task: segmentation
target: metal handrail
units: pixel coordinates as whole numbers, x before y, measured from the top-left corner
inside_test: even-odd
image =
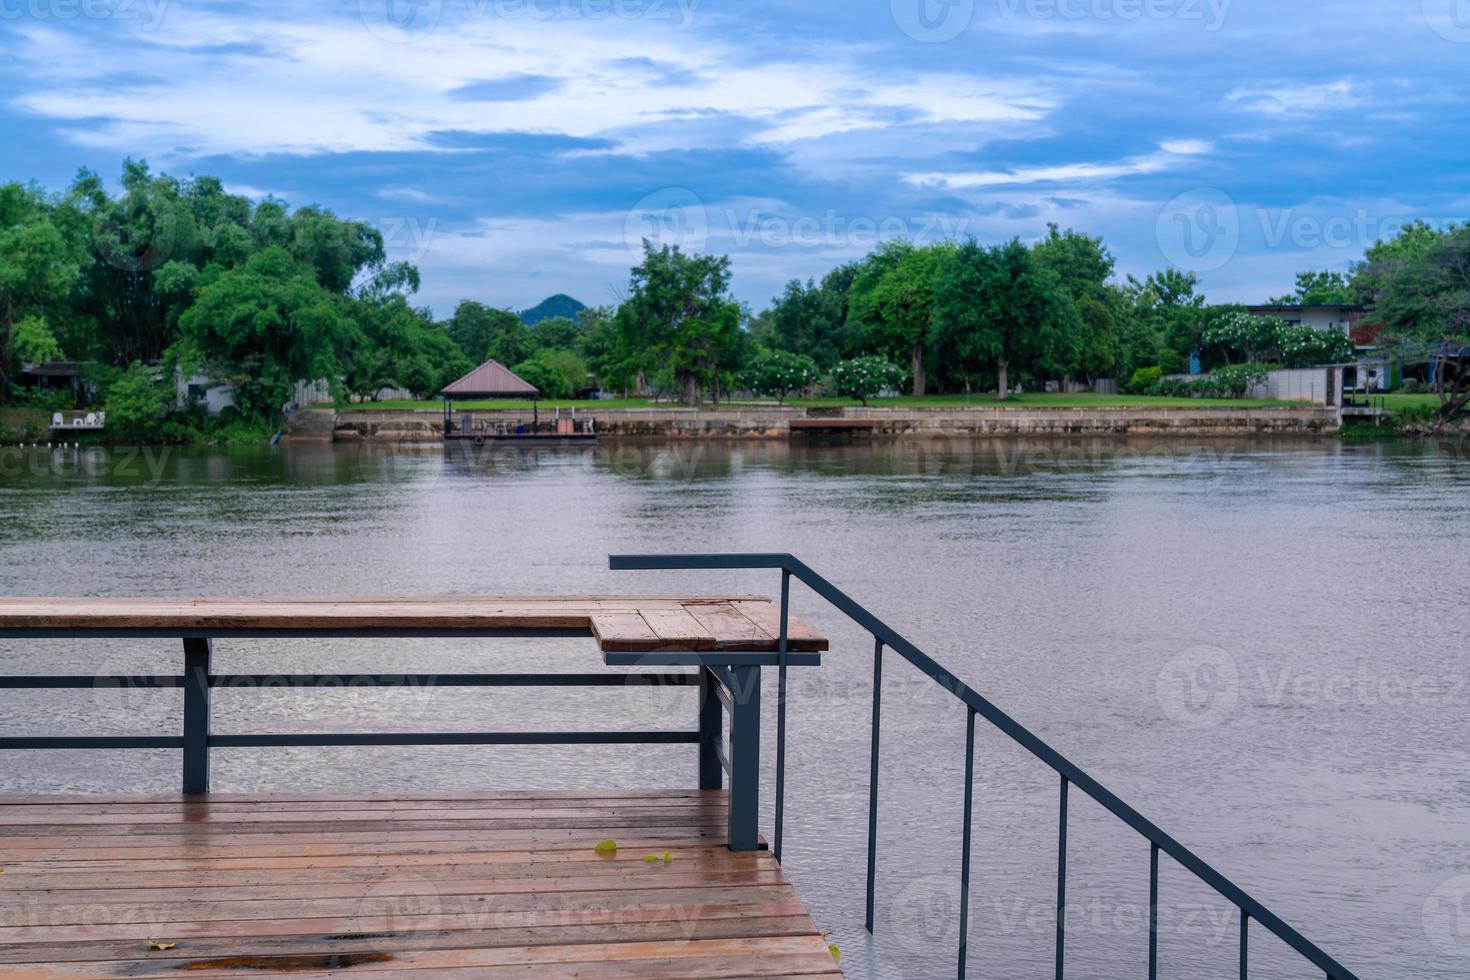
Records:
[[[875,638],[874,690],[868,860],[867,929],[872,933],[876,837],[876,812],[881,666],[883,647],[893,650],[968,706],[964,837],[970,839],[975,716],[979,715],[1058,773],[1061,780],[1058,875],[1056,977],[1062,979],[1065,950],[1064,913],[1065,908],[1067,795],[1069,785],[1078,788],[1151,842],[1150,881],[1149,980],[1157,977],[1158,851],[1168,855],[1240,910],[1240,978],[1248,977],[1249,921],[1257,922],[1334,980],[1357,980],[1357,976],[1194,853],[1141,814],[1040,738],[968,685],[803,562],[789,554],[636,555],[610,556],[610,567],[615,570],[735,570],[780,569],[783,574],[780,650],[785,653],[790,575],[797,578]],[[776,824],[776,852],[779,860],[784,801],[785,669],[782,664],[778,720]],[[959,977],[965,977],[969,866],[967,846],[962,865],[962,886]]]

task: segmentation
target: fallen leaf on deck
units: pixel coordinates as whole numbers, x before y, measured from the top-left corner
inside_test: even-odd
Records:
[[[174,948],[179,944],[176,942],[166,942],[149,938],[148,943],[148,949],[150,952],[155,951],[166,951]]]
[[[608,839],[598,842],[594,847],[595,852],[603,854],[611,854],[616,853],[618,846],[615,840]]]

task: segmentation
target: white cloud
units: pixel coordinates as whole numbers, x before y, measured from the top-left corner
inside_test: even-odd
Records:
[[[904,179],[911,184],[961,190],[1012,185],[1018,186],[1049,183],[1100,182],[1130,176],[1157,173],[1179,165],[1188,158],[1211,152],[1214,144],[1198,140],[1172,140],[1161,143],[1159,151],[1106,163],[1078,163],[1022,168],[1006,171],[992,171],[948,173],[938,172],[907,174]]]
[[[651,135],[658,123],[715,113],[747,120],[744,142],[789,144],[857,130],[887,128],[898,122],[972,124],[1040,119],[1060,103],[1053,84],[1044,96],[1042,80],[1001,81],[970,74],[924,75],[870,68],[854,50],[824,51],[811,59],[757,63],[717,35],[674,32],[667,23],[631,20],[539,22],[478,17],[441,28],[412,44],[389,44],[350,19],[326,23],[295,20],[247,21],[207,7],[166,23],[167,34],[149,35],[151,64],[165,66],[168,82],[109,87],[98,81],[135,65],[136,49],[87,35],[28,28],[16,50],[37,83],[15,99],[25,110],[76,123],[77,139],[93,146],[154,153],[185,146],[192,155],[421,150],[435,130],[543,132],[582,137],[616,136],[634,153],[667,145],[667,136]],[[516,75],[544,75],[562,80],[556,91],[518,101],[464,101],[448,94],[468,82]],[[650,63],[678,74],[679,84],[649,82]],[[249,43],[263,37],[277,56],[261,59]],[[639,145],[640,133],[650,133],[651,147]]]
[[[1338,110],[1359,105],[1361,101],[1352,82],[1341,80],[1333,83],[1302,86],[1239,88],[1226,95],[1229,101],[1242,104],[1246,109],[1273,116],[1303,115]]]

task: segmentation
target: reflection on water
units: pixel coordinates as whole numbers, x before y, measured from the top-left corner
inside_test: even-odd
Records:
[[[769,574],[609,573],[608,553],[701,550],[794,551],[1365,976],[1444,978],[1470,975],[1470,855],[1466,768],[1466,505],[1470,474],[1462,445],[1355,445],[1288,439],[1266,440],[611,444],[572,449],[374,447],[53,452],[0,448],[0,589],[9,594],[336,594],[664,592],[773,592]],[[786,862],[822,928],[834,931],[851,976],[939,976],[950,970],[957,911],[964,716],[939,690],[895,664],[885,672],[878,942],[868,946],[862,926],[871,645],[815,599],[797,590],[797,611],[835,638],[824,668],[793,672]],[[693,780],[694,755],[679,747],[219,750],[214,759],[217,789],[676,786]],[[557,692],[431,689],[227,691],[217,697],[217,731],[660,727],[694,717],[684,691],[652,688]],[[977,976],[1048,976],[1054,931],[1056,784],[1049,772],[982,727],[977,747],[971,962]],[[1145,972],[1148,849],[1136,836],[1074,793],[1069,830],[1069,976],[1137,976]],[[583,641],[221,642],[219,669],[235,672],[596,669]],[[176,733],[176,693],[101,689],[9,694],[4,733]],[[174,791],[177,754],[150,752],[0,754],[2,791]],[[1161,964],[1169,977],[1233,976],[1237,926],[1228,909],[1166,860],[1162,873]],[[177,669],[177,652],[167,641],[0,641],[6,673],[126,673]],[[1292,956],[1264,938],[1253,945],[1252,976],[1309,976]]]

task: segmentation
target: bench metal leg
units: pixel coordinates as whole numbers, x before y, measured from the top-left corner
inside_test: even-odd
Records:
[[[212,641],[204,638],[185,638],[183,642],[185,654],[184,689],[184,739],[182,773],[183,793],[191,795],[207,793],[209,788],[210,673],[211,665]]]
[[[699,749],[699,788],[703,790],[717,790],[723,788],[723,771],[719,753],[723,738],[723,708],[718,693],[718,681],[710,667],[701,667],[699,674],[699,695],[698,728],[700,736]]]
[[[749,851],[758,849],[759,827],[760,714],[761,667],[735,667],[730,670],[732,711],[730,744],[729,845],[733,851]]]

